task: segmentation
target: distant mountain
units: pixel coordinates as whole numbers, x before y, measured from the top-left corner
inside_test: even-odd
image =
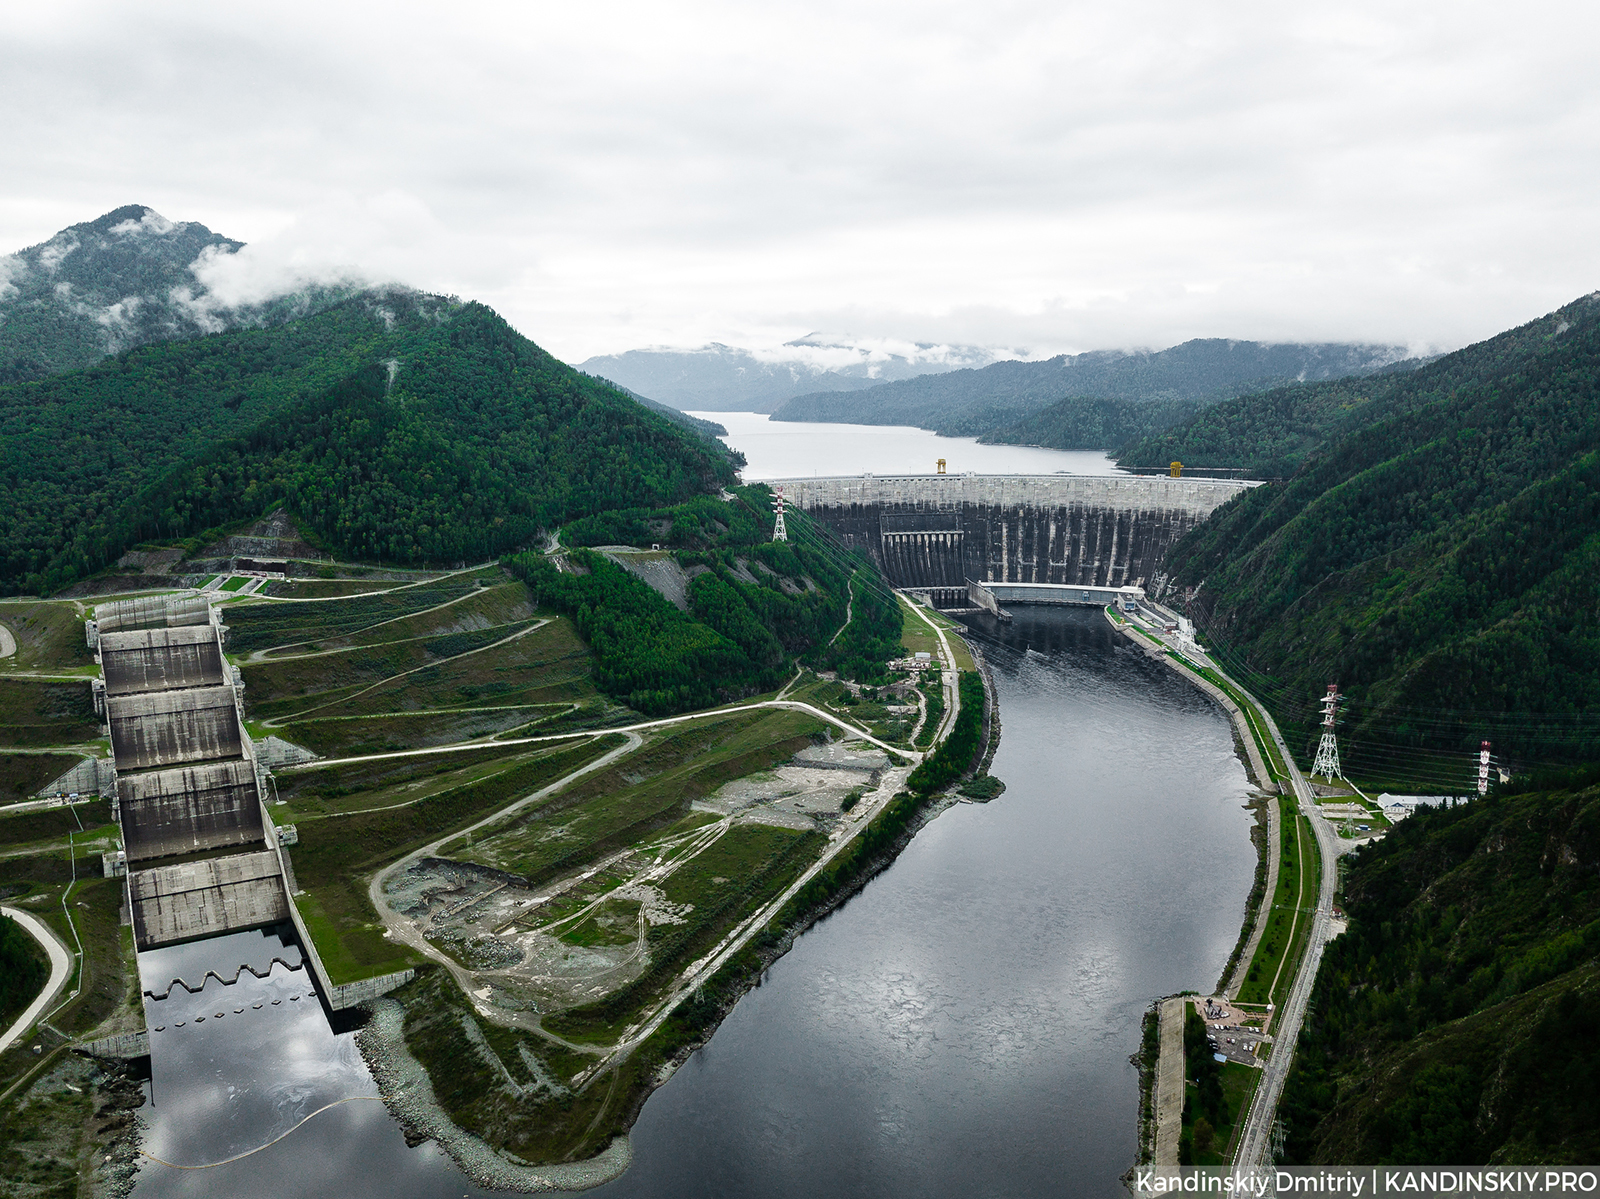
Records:
[[[408,564],[476,560],[534,544],[543,529],[609,508],[669,505],[731,485],[740,459],[716,441],[647,409],[622,392],[558,362],[482,305],[392,289],[370,290],[299,321],[135,348],[81,369],[0,390],[0,594],[52,592],[106,567],[141,541],[178,542],[285,507],[310,540],[343,556]]]
[[[1206,404],[1288,383],[1371,373],[1405,358],[1402,347],[1352,344],[1276,344],[1199,338],[1162,351],[1096,351],[1035,362],[1011,361],[879,385],[849,397],[820,393],[796,397],[774,410],[774,420],[910,425],[952,436],[983,436],[990,441],[1045,444],[1057,448],[1110,449],[1104,438],[1125,432],[1129,419],[1138,427],[1140,414],[1111,420],[1078,420],[1077,405],[1065,404],[1059,420],[1042,426],[1021,426],[1029,418],[1074,397],[1137,404]],[[1060,427],[1060,437],[1049,439],[1051,423]]]
[[[93,365],[106,355],[154,342],[192,337],[236,327],[276,323],[315,311],[351,294],[352,288],[316,288],[243,309],[219,306],[191,270],[203,256],[234,253],[244,245],[194,222],[172,222],[144,205],[128,205],[90,221],[68,227],[40,244],[0,258],[0,383],[17,382]]]
[[[925,343],[870,343],[815,334],[789,342],[778,350],[758,352],[715,343],[695,350],[645,349],[587,359],[578,368],[680,409],[710,411],[769,411],[786,400],[806,393],[855,391],[881,383],[987,364],[999,355],[983,348]]]

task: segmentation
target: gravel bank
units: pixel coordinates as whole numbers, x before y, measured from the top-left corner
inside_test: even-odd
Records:
[[[631,1150],[627,1136],[617,1136],[603,1153],[585,1162],[538,1166],[526,1165],[489,1147],[483,1140],[455,1125],[439,1105],[425,1070],[404,1044],[402,1005],[392,998],[382,998],[369,1005],[372,1017],[356,1039],[390,1111],[401,1121],[410,1139],[431,1138],[447,1151],[464,1173],[478,1185],[527,1193],[585,1190],[620,1177],[631,1162]]]

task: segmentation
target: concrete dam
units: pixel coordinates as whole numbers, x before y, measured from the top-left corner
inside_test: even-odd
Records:
[[[1171,545],[1228,501],[1257,484],[1253,481],[1136,476],[1026,476],[937,475],[868,477],[773,479],[783,487],[785,501],[828,526],[849,546],[867,549],[894,587],[931,593],[936,606],[965,606],[967,581],[1109,588],[1146,585],[1154,580]]]

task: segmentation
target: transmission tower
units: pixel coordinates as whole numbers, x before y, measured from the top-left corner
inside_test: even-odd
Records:
[[[784,511],[784,498],[782,485],[778,485],[773,503],[776,516],[773,537],[774,542],[784,542],[788,541]]]
[[[1319,775],[1326,777],[1329,781],[1342,776],[1336,738],[1334,730],[1338,703],[1340,698],[1336,684],[1330,684],[1322,700],[1323,712],[1323,731],[1311,774],[1313,778]]]

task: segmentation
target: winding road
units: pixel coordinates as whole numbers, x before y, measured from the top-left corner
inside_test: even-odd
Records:
[[[70,952],[47,926],[31,913],[8,906],[0,908],[0,913],[16,921],[46,949],[50,964],[50,977],[41,992],[20,1016],[0,1037],[0,1052],[4,1052],[27,1033],[52,1001],[64,990],[71,975],[72,956]]]

